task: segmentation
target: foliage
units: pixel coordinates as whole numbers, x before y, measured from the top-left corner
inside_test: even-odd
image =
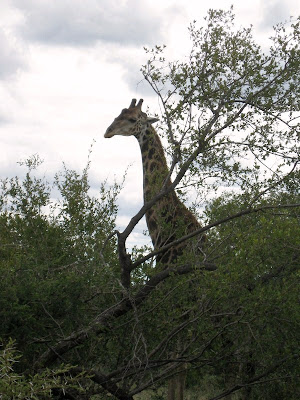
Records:
[[[299,100],[299,18],[287,25],[282,24],[276,25],[270,48],[266,54],[254,40],[251,28],[235,28],[233,11],[210,10],[205,20],[206,26],[198,28],[194,20],[189,29],[192,45],[191,51],[183,61],[168,61],[164,55],[165,47],[157,46],[151,50],[147,49],[149,61],[142,69],[143,75],[160,98],[163,110],[162,121],[162,135],[167,138],[172,149],[173,159],[180,159],[173,165],[178,178],[182,180],[182,173],[188,172],[185,176],[189,185],[193,184],[203,195],[210,191],[234,185],[255,195],[268,186],[295,164],[298,158],[297,136],[298,132],[297,116],[300,107]]]
[[[57,202],[51,198],[51,188],[44,178],[39,178],[33,175],[39,163],[39,159],[31,158],[25,162],[28,170],[23,181],[16,177],[2,181],[0,227],[1,244],[0,249],[0,266],[2,278],[0,284],[0,308],[1,320],[0,335],[7,340],[12,336],[23,353],[21,364],[26,367],[33,363],[42,343],[49,343],[56,338],[65,336],[87,323],[97,311],[96,306],[107,305],[114,297],[109,291],[110,285],[116,284],[111,278],[117,263],[112,243],[108,244],[102,253],[102,248],[107,237],[113,229],[117,209],[115,203],[116,192],[120,189],[117,185],[109,189],[102,183],[98,198],[89,196],[88,167],[83,171],[83,176],[66,168],[56,176],[54,186],[60,196]],[[110,264],[109,270],[103,259],[104,255]]]
[[[230,382],[235,374],[243,382],[265,372],[270,365],[278,364],[278,368],[267,375],[266,384],[246,387],[254,398],[297,398],[297,378],[299,374],[298,349],[298,330],[300,316],[297,304],[299,277],[299,250],[300,244],[299,213],[294,211],[276,212],[267,211],[241,219],[237,219],[217,228],[213,234],[213,241],[219,245],[220,266],[218,280],[210,279],[211,292],[218,299],[219,319],[229,322],[234,321],[226,330],[220,339],[218,355],[223,354],[224,362],[219,363],[215,373],[219,374],[221,367],[222,375]],[[225,199],[218,198],[207,210],[207,216],[214,219],[229,214],[240,208],[241,196],[234,195]],[[283,193],[282,197],[292,203],[297,200],[296,196]],[[275,197],[280,198],[278,193],[265,200],[266,205],[272,203]]]
[[[0,354],[0,398],[3,400],[12,400],[19,399],[26,400],[33,399],[38,400],[51,398],[54,390],[59,390],[63,392],[67,388],[80,387],[79,379],[83,377],[83,374],[72,377],[69,373],[71,367],[61,365],[60,368],[54,371],[47,369],[41,373],[26,377],[15,372],[15,365],[21,357],[15,347],[15,343],[11,340],[5,346],[1,345],[2,348]]]

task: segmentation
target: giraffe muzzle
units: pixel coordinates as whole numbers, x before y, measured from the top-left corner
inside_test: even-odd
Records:
[[[113,131],[109,128],[108,128],[105,133],[104,136],[106,138],[110,138],[114,136],[114,135]]]

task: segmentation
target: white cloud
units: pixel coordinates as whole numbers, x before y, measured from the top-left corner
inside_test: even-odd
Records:
[[[5,79],[13,75],[21,68],[25,68],[25,58],[21,48],[17,44],[11,36],[2,29],[0,27],[0,79]]]
[[[91,46],[100,41],[110,43],[117,43],[121,45],[143,45],[147,43],[155,44],[162,34],[163,16],[156,12],[154,7],[147,7],[141,0],[129,0],[125,2],[118,0],[71,0],[47,1],[35,0],[14,0],[15,6],[24,13],[25,19],[20,28],[20,32],[26,39],[51,45]]]
[[[296,4],[294,0],[261,0],[261,11],[262,9],[261,20],[259,26],[261,30],[268,30],[278,23],[283,22],[289,19],[293,12],[292,10],[295,8]]]

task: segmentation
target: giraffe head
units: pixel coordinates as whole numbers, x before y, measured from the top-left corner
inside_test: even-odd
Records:
[[[114,120],[112,124],[108,127],[104,136],[106,138],[110,138],[116,135],[129,136],[136,135],[140,132],[148,125],[158,121],[158,119],[153,117],[148,117],[146,113],[142,112],[141,107],[142,107],[143,99],[140,99],[136,106],[136,99],[133,99],[129,107],[122,110],[121,114]]]

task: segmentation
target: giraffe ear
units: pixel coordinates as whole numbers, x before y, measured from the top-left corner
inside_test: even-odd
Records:
[[[155,117],[147,117],[147,122],[151,124],[155,123],[155,122],[159,121],[159,119]]]

